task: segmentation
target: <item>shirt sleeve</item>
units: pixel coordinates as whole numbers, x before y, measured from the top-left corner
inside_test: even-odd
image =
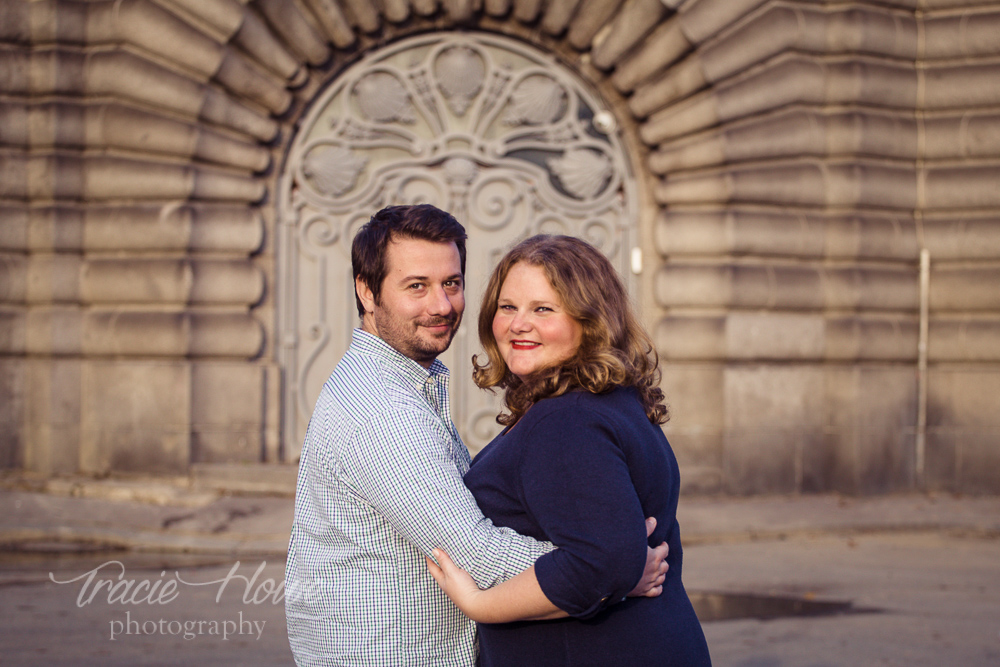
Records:
[[[451,438],[432,417],[417,410],[404,410],[388,415],[377,416],[358,433],[356,440],[343,457],[345,481],[361,499],[387,520],[400,534],[428,557],[433,548],[443,548],[455,563],[470,573],[481,588],[487,588],[503,582],[529,567],[540,557],[555,548],[550,542],[541,542],[506,528],[496,526],[483,515],[467,487],[450,453]]]
[[[596,412],[567,407],[545,416],[523,435],[530,441],[520,466],[525,506],[558,549],[539,559],[534,568],[542,590],[554,604],[574,617],[587,618],[624,598],[637,583],[645,567],[647,544],[643,510],[631,479],[624,451],[620,447],[615,429],[610,420]]]

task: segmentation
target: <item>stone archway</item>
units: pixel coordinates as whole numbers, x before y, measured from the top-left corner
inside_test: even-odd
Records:
[[[281,351],[279,358],[285,377],[284,439],[289,458],[295,457],[322,383],[349,344],[354,300],[349,257],[352,234],[378,207],[398,203],[430,202],[454,213],[469,230],[466,323],[443,360],[452,368],[453,417],[465,442],[474,453],[498,432],[496,399],[476,389],[469,377],[469,359],[479,348],[475,332],[479,298],[491,268],[507,246],[533,233],[563,233],[585,237],[606,253],[629,283],[633,282],[629,262],[636,234],[637,197],[614,114],[571,72],[542,51],[500,35],[467,31],[414,36],[370,52],[320,91],[292,144],[279,191],[280,242],[278,272]]]

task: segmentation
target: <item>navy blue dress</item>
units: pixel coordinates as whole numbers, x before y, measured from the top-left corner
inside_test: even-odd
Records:
[[[620,665],[706,667],[712,664],[703,632],[681,581],[682,551],[676,513],[680,480],[676,459],[660,427],[649,422],[634,389],[624,388],[600,395],[579,391],[537,402],[514,427],[496,438],[478,454],[464,479],[485,515],[497,524],[541,540],[549,540],[560,548],[536,561],[536,573],[544,594],[572,617],[561,620],[479,625],[482,667],[571,667]],[[648,544],[669,543],[669,569],[662,595],[656,598],[624,598],[640,579],[645,564],[647,543],[644,518],[655,515],[658,524]]]

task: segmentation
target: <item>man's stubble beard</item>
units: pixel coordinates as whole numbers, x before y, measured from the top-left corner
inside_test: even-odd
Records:
[[[462,315],[457,315],[452,318],[439,317],[420,320],[408,320],[401,327],[397,320],[388,315],[378,307],[373,314],[379,336],[403,355],[420,363],[430,363],[448,349],[461,323]],[[420,327],[439,324],[451,321],[452,326],[446,335],[425,339],[420,336]]]

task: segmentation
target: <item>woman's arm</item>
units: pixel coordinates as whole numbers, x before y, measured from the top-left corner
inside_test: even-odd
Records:
[[[432,553],[439,563],[425,557],[429,570],[437,583],[467,617],[478,622],[489,623],[502,623],[523,620],[545,620],[568,617],[568,613],[555,606],[544,594],[538,582],[533,566],[498,586],[484,590],[480,589],[469,574],[454,564],[448,555],[441,549],[434,549]],[[655,597],[662,593],[662,587],[668,567],[666,560],[668,548],[665,542],[655,549],[647,549],[647,563],[642,577],[634,589],[629,593],[629,597]],[[655,530],[656,520],[652,517],[646,520],[647,536]]]
[[[541,590],[533,566],[503,583],[492,588],[480,590],[469,574],[457,567],[443,550],[433,549],[433,554],[438,564],[426,557],[428,569],[438,584],[466,616],[475,621],[485,623],[504,623],[522,620],[544,620],[568,617],[568,614],[551,603]]]

